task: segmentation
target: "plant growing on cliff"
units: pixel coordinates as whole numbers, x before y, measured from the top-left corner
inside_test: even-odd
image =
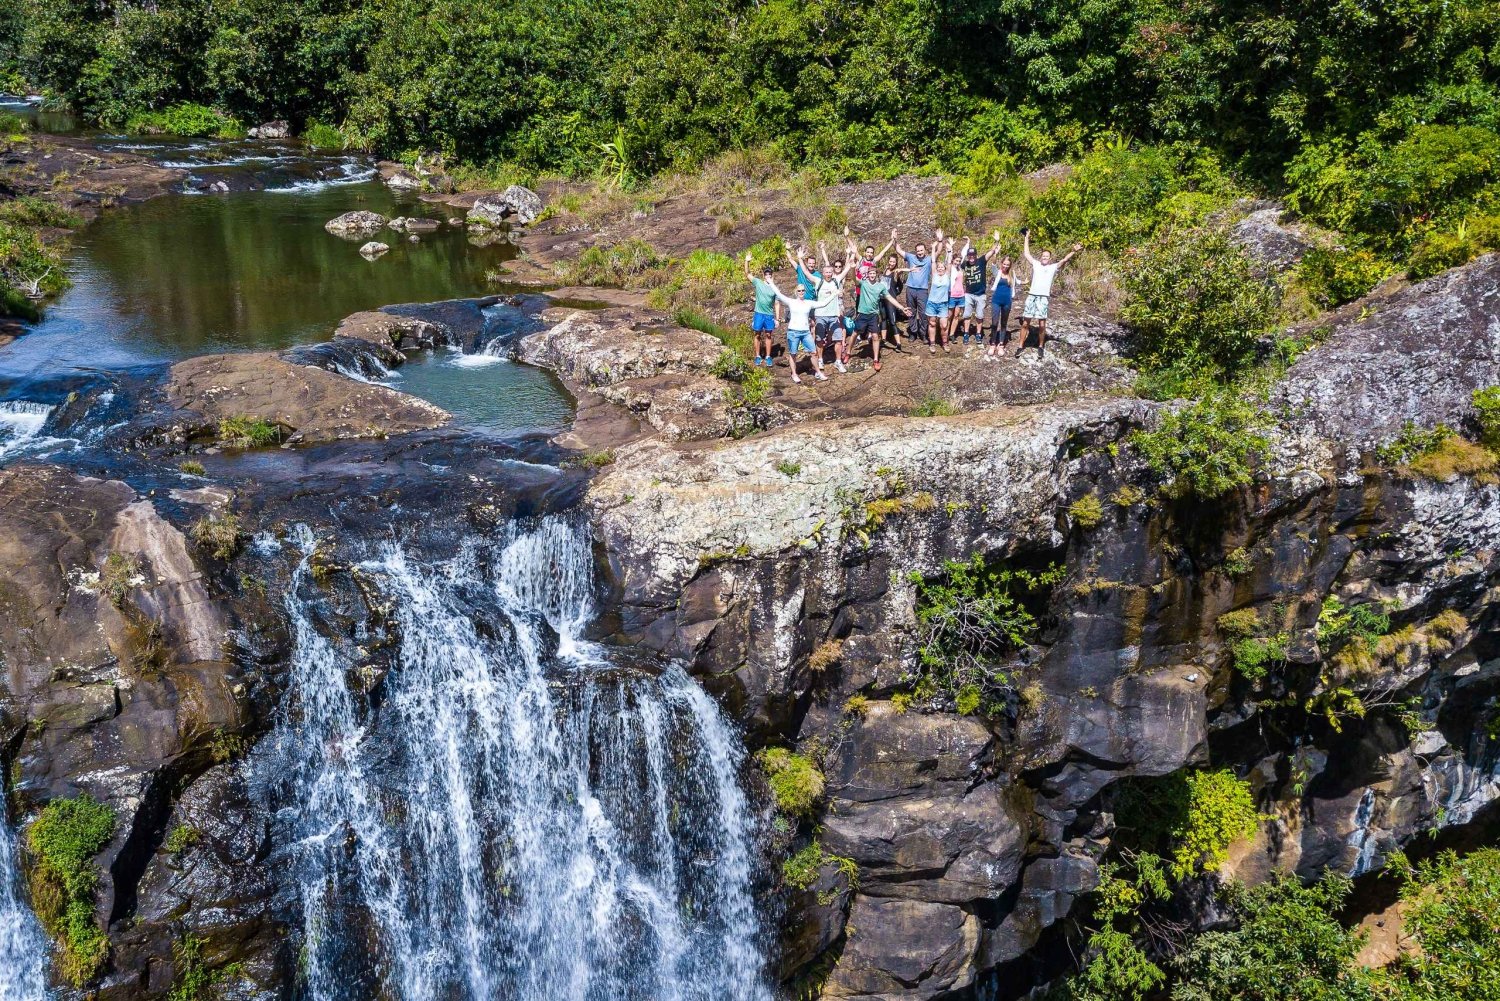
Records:
[[[243,537],[238,516],[231,513],[227,513],[221,516],[206,516],[193,523],[189,531],[189,536],[194,543],[207,551],[220,560],[230,560],[238,553]]]
[[[240,415],[224,418],[219,421],[217,432],[218,441],[226,447],[247,449],[281,443],[282,429],[278,424],[258,418]]]
[[[111,551],[107,556],[100,570],[100,589],[114,607],[118,609],[122,607],[131,589],[145,583],[139,558],[132,554]]]
[[[1074,523],[1085,530],[1095,528],[1103,521],[1103,506],[1097,493],[1089,493],[1071,503],[1068,509],[1069,516]]]
[[[1377,460],[1386,465],[1395,467],[1405,474],[1440,482],[1449,482],[1460,476],[1473,476],[1480,482],[1496,483],[1496,471],[1500,466],[1500,459],[1489,449],[1460,437],[1453,429],[1441,423],[1430,429],[1423,429],[1408,420],[1394,439],[1377,447],[1375,451]]]
[[[1251,460],[1270,445],[1265,431],[1270,421],[1254,404],[1231,392],[1221,392],[1164,414],[1156,429],[1133,431],[1129,440],[1156,474],[1168,478],[1167,490],[1178,497],[1193,494],[1209,499],[1250,483],[1252,476]]]
[[[1473,391],[1471,399],[1475,412],[1475,422],[1478,428],[1480,443],[1492,451],[1500,452],[1500,386],[1491,386]]]
[[[26,843],[34,861],[29,874],[32,903],[42,924],[60,945],[59,968],[65,979],[80,987],[94,976],[106,957],[109,942],[94,917],[94,897],[100,874],[92,859],[105,847],[113,836],[116,820],[114,810],[85,794],[76,798],[55,800],[47,804],[27,832]]]
[[[824,776],[811,757],[782,748],[769,748],[759,752],[758,759],[779,809],[788,816],[804,819],[814,816],[823,797],[825,783]]]
[[[1236,640],[1231,647],[1231,651],[1234,667],[1248,681],[1258,681],[1265,677],[1271,667],[1284,664],[1287,658],[1290,638],[1285,632],[1263,637],[1247,636]]]
[[[783,881],[789,886],[799,890],[808,890],[819,880],[823,866],[833,864],[845,879],[849,889],[856,889],[860,883],[857,863],[852,859],[827,853],[819,841],[815,840],[784,860],[782,867]],[[819,899],[824,904],[830,902],[831,896],[829,900]]]
[[[989,689],[1006,684],[1007,678],[998,667],[1005,656],[1031,643],[1038,623],[1028,603],[1039,604],[1050,587],[1063,578],[1063,567],[1054,564],[1039,572],[988,564],[982,553],[976,553],[967,561],[946,561],[941,575],[930,578],[916,570],[906,578],[916,589],[917,667],[915,681],[927,681],[957,697],[962,692],[971,711],[977,710],[973,692],[989,693]]]

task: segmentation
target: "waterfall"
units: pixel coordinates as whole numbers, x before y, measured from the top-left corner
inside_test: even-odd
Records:
[[[54,408],[48,405],[27,401],[2,401],[0,405],[0,462],[36,446],[54,443],[55,439],[38,437]]]
[[[0,1001],[43,1001],[46,995],[44,966],[48,946],[33,915],[27,906],[20,891],[16,844],[11,831],[0,811]]]
[[[376,698],[361,695],[353,656],[312,624],[316,590],[304,568],[287,600],[296,643],[287,718],[273,737],[267,763],[285,804],[278,812],[300,894],[303,993],[312,1001],[391,997],[406,1001],[724,1001],[771,1001],[762,970],[763,944],[751,895],[751,813],[739,784],[741,745],[711,699],[676,666],[660,671],[617,663],[614,653],[581,637],[593,614],[592,556],[586,534],[564,521],[548,520],[513,527],[498,543],[471,542],[454,558],[428,565],[397,543],[387,543],[359,566],[389,600],[398,655]]]

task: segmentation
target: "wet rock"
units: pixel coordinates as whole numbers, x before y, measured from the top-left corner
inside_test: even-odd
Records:
[[[368,260],[373,260],[388,252],[390,248],[387,244],[376,241],[371,241],[362,245],[359,249],[359,253]]]
[[[203,433],[212,434],[220,420],[241,415],[273,422],[289,430],[287,443],[309,442],[353,438],[377,438],[443,426],[451,420],[447,413],[424,401],[386,387],[363,383],[321,368],[293,364],[270,352],[200,356],[171,367],[167,388],[168,398],[172,405],[195,416]]]
[[[1018,875],[1026,836],[1024,817],[1014,814],[999,783],[986,780],[993,738],[978,721],[956,716],[899,713],[888,702],[873,703],[865,719],[850,730],[848,742],[840,745],[827,769],[831,790],[823,843],[832,854],[853,858],[859,864],[861,892],[871,895],[959,903],[1002,893]]]
[[[518,357],[524,362],[550,369],[566,380],[587,388],[606,387],[626,380],[673,374],[708,374],[724,345],[710,335],[669,324],[663,317],[624,309],[571,313],[548,330],[526,336],[518,344]]]
[[[354,240],[369,237],[381,231],[387,225],[387,217],[375,212],[366,210],[358,210],[345,213],[331,220],[324,225],[326,231],[342,238]]]
[[[248,138],[267,140],[281,140],[291,138],[291,129],[289,123],[285,120],[278,119],[250,128],[247,132]]]
[[[121,482],[88,478],[46,465],[0,469],[0,713],[0,725],[17,735],[12,746],[14,791],[23,813],[51,798],[88,793],[116,810],[117,833],[100,858],[103,880],[97,903],[100,923],[132,913],[137,883],[168,798],[209,766],[211,734],[239,733],[246,717],[236,695],[237,668],[224,658],[223,642],[235,620],[208,589],[182,530],[162,517],[152,502]]]
[[[1468,264],[1428,279],[1393,294],[1353,303],[1320,324],[1328,329],[1327,340],[1298,357],[1275,392],[1272,403],[1289,412],[1294,426],[1349,445],[1367,449],[1394,437],[1408,419],[1426,428],[1442,421],[1457,426],[1472,414],[1471,392],[1500,382],[1500,325],[1493,319],[1500,314],[1500,256],[1488,255]]]
[[[468,210],[467,221],[471,224],[493,227],[509,222],[524,225],[530,224],[541,213],[543,206],[540,196],[529,189],[519,185],[511,185],[502,192],[485,194],[476,199]]]
[[[388,161],[382,161],[377,166],[378,174],[382,182],[394,191],[401,192],[410,192],[424,190],[427,186],[426,181],[420,176],[401,164]]]
[[[930,998],[971,985],[975,978],[974,960],[980,947],[980,922],[976,916],[956,906],[929,902],[871,897],[857,893],[850,913],[847,940],[842,954],[823,990],[823,998],[866,998],[875,1001]]]

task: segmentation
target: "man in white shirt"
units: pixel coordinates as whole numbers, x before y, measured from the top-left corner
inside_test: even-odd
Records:
[[[1038,355],[1044,357],[1051,294],[1058,271],[1083,249],[1081,244],[1075,243],[1070,253],[1054,263],[1050,251],[1043,250],[1038,258],[1030,254],[1029,229],[1023,229],[1023,254],[1031,267],[1031,278],[1021,317],[1021,324],[1017,357],[1024,351],[1033,323],[1038,327]]]

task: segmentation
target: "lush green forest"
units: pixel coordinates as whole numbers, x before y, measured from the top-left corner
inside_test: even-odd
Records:
[[[0,5],[0,59],[11,84],[43,87],[90,118],[118,126],[136,112],[187,101],[216,106],[247,120],[278,116],[332,123],[385,152],[437,149],[474,162],[499,158],[576,173],[594,170],[612,142],[634,172],[691,167],[725,148],[774,144],[793,162],[812,160],[852,175],[935,163],[950,168],[987,140],[1027,167],[1081,152],[1101,135],[1118,133],[1146,142],[1197,140],[1222,153],[1229,164],[1265,182],[1300,181],[1323,212],[1359,211],[1338,199],[1336,177],[1305,185],[1335,162],[1358,172],[1405,142],[1488,161],[1500,108],[1496,87],[1500,6],[1486,0],[1193,0],[1179,5],[1150,0],[876,0],[868,4],[747,0],[514,0],[169,0],[139,5],[91,0],[5,0]],[[1483,131],[1424,136],[1432,127]]]

